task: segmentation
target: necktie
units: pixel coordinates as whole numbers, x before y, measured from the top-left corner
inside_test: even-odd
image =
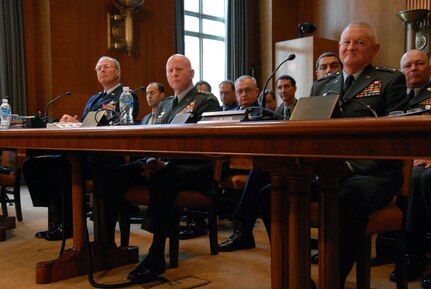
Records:
[[[178,102],[178,97],[175,96],[172,103],[172,109],[173,109],[177,106]]]
[[[414,98],[415,94],[414,88],[413,90],[412,88],[408,94],[409,100],[412,100]]]
[[[286,107],[284,113],[285,118],[288,119],[290,118],[290,108],[288,107]]]
[[[101,92],[98,98],[97,97],[95,103],[94,101],[91,107],[92,110],[96,110],[100,108],[101,108],[105,101],[104,98],[105,98],[107,94],[106,91],[102,91],[104,92]]]
[[[354,80],[354,76],[352,75],[348,75],[344,84],[343,89],[344,94],[346,93],[351,86]]]
[[[153,111],[151,114],[151,116],[148,123],[150,124],[154,124],[156,120],[156,115]]]

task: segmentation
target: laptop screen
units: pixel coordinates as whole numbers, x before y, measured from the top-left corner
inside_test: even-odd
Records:
[[[327,95],[325,96],[317,96],[305,97],[299,98],[297,103],[291,115],[290,120],[310,120],[329,119],[333,117],[339,117],[340,113],[338,105],[337,106],[339,95]]]

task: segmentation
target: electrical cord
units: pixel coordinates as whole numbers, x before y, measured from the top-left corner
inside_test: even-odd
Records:
[[[267,112],[273,115],[274,116],[276,116],[282,120],[288,120],[289,118],[275,112],[266,108],[265,108],[258,106],[251,106],[246,109],[248,114],[249,114],[249,119],[252,120],[261,120],[263,119],[261,115],[255,117],[251,115],[250,116],[250,111],[254,109],[259,109],[259,110]]]
[[[120,125],[121,118],[122,118],[130,106],[130,101],[125,108],[119,112],[109,108],[103,108],[98,110],[95,115],[95,121],[99,126],[99,122],[97,118],[97,114],[102,111],[105,112],[110,112],[114,115],[112,117],[108,119],[108,123],[111,127],[112,126]]]
[[[88,275],[87,273],[89,283],[92,287],[97,288],[122,288],[127,287],[133,285],[142,283],[143,282],[131,281],[122,283],[110,284],[104,284],[98,283],[94,280],[93,271],[93,261],[90,243],[88,230],[86,213],[85,208],[82,214],[82,220],[84,228],[84,239],[85,249],[87,253],[88,269]],[[149,280],[146,280],[146,282],[155,281],[160,281],[164,283],[168,282],[169,280],[163,277],[159,276],[153,276],[155,277]],[[81,201],[84,209],[85,207],[85,196],[83,193]]]

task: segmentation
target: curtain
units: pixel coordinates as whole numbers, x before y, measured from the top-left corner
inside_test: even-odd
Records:
[[[228,0],[227,9],[226,29],[227,49],[226,56],[227,54],[227,78],[233,80],[233,81],[242,75],[247,74],[248,51],[247,50],[247,0]]]
[[[183,54],[185,53],[185,49],[184,38],[185,35],[184,30],[184,0],[176,0],[176,53]]]
[[[24,52],[23,21],[23,4],[22,0],[0,0],[0,97],[9,96],[9,100],[13,114],[26,115],[26,86]]]

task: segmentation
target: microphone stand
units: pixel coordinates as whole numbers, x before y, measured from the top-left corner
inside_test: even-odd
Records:
[[[295,59],[296,55],[294,54],[290,54],[288,58],[281,62],[277,67],[271,74],[266,81],[263,88],[262,93],[261,106],[262,108],[266,108],[266,101],[265,92],[268,84],[275,74],[284,63],[291,60]],[[263,119],[264,117],[264,109],[263,111],[262,109],[260,118]]]
[[[57,96],[48,102],[45,109],[45,113],[43,118],[41,119],[44,121],[49,122],[48,110],[51,104],[61,97],[66,95],[70,95],[73,94],[69,91],[66,92]]]

